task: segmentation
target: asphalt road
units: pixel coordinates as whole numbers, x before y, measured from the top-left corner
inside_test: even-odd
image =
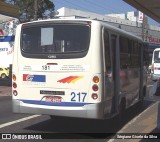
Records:
[[[0,122],[0,133],[70,133],[70,135],[64,137],[64,138],[68,138],[73,137],[71,138],[98,139],[103,139],[103,140],[107,137],[109,133],[115,133],[134,117],[140,113],[150,105],[151,105],[151,102],[145,101],[145,104],[142,110],[138,110],[134,108],[137,106],[135,106],[129,110],[128,111],[125,116],[125,120],[123,124],[120,124],[117,120],[117,116],[113,119],[109,120],[101,120],[101,121],[85,119],[72,118],[56,117],[56,119],[55,120],[51,120],[49,116],[43,115],[38,116],[32,115],[36,117],[27,120],[27,119],[29,115],[23,114],[16,114],[12,113],[12,111],[11,96],[4,96],[0,97],[0,115],[1,113]],[[15,122],[15,121],[15,120],[19,120],[22,118],[26,118],[26,120],[19,122]],[[2,124],[7,124],[6,126],[1,128]],[[12,122],[14,122],[15,123],[11,124],[8,124]]]
[[[11,96],[1,96],[0,99],[0,115],[1,113],[0,118],[0,124],[6,123],[14,120],[22,118],[27,116],[28,115],[20,114],[16,114],[12,113],[12,107],[11,100]]]

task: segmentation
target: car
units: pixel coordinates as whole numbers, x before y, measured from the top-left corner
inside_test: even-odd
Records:
[[[0,67],[0,78],[4,79],[8,77],[9,77],[9,69],[7,68]]]

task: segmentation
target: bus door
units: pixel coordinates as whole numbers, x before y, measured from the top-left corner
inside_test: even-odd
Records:
[[[117,38],[118,40],[117,35],[113,34],[110,35],[110,39],[111,43],[110,41],[111,52],[111,56],[112,70],[112,74],[113,86],[113,90],[112,103],[112,107],[111,112],[113,113],[117,112],[117,108],[118,102],[117,98],[118,92],[119,91],[118,88],[119,88],[118,85],[118,73],[119,75],[118,68],[118,55],[117,57],[118,53],[118,51],[117,44],[118,46],[117,42],[118,44],[117,40]]]
[[[117,61],[118,59],[116,55],[117,55],[117,47],[116,49],[117,43],[117,36],[114,34],[109,34],[107,30],[104,30],[104,48],[105,72],[105,103],[106,101],[105,108],[105,115],[107,118],[107,115],[114,115],[116,112],[116,98],[118,90],[117,77],[118,74],[117,69],[118,69],[117,64],[118,66]]]

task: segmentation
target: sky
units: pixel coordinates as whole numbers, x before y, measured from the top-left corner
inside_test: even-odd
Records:
[[[80,10],[92,12],[100,14],[117,14],[126,13],[132,11],[136,11],[136,9],[123,1],[124,0],[51,0],[55,5],[55,10],[60,9],[58,8],[65,7],[72,8]],[[160,24],[149,18],[149,24],[159,26]]]

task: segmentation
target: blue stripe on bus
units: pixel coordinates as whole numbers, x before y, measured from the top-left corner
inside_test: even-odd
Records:
[[[93,103],[85,103],[71,102],[49,102],[43,101],[29,100],[19,100],[21,101],[28,104],[44,105],[51,106],[63,106],[70,107],[75,106],[80,107],[86,105],[91,104]]]
[[[15,36],[0,36],[0,42],[14,42]]]

